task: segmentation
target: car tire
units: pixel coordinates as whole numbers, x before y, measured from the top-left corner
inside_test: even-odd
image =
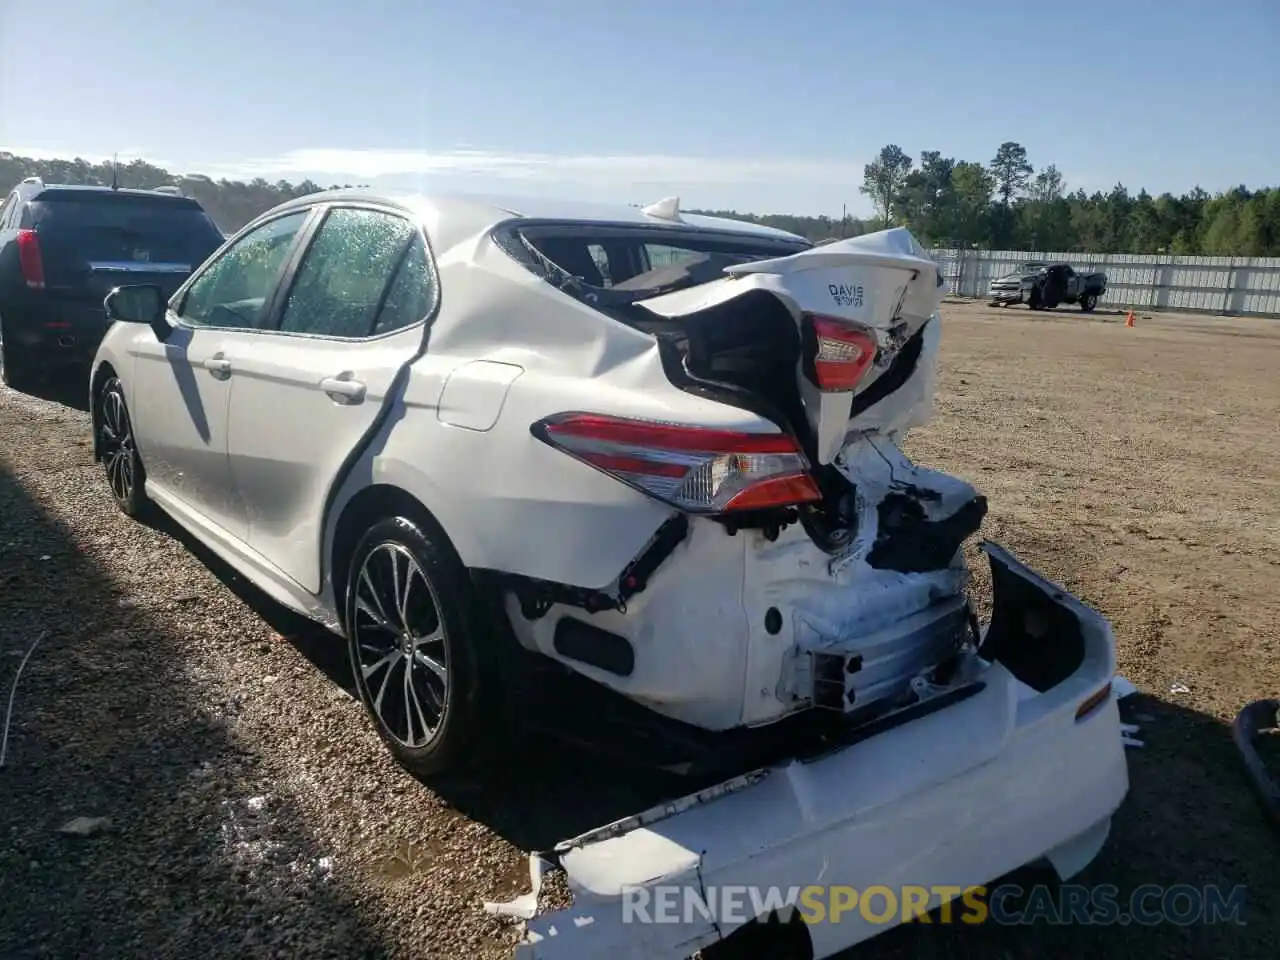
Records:
[[[373,524],[356,545],[347,576],[345,624],[349,662],[359,697],[380,738],[403,767],[422,778],[456,771],[480,754],[487,743],[484,721],[492,715],[486,706],[496,684],[485,654],[487,643],[469,575],[440,529],[407,517],[396,515]]]
[[[1027,304],[1030,310],[1039,310],[1043,308],[1043,305],[1038,291],[1033,288],[1027,299]]]
[[[119,379],[113,376],[104,383],[98,395],[95,416],[95,427],[101,458],[112,498],[125,514],[135,519],[143,519],[149,510],[150,502],[145,493],[146,474],[138,451],[123,387]]]
[[[29,360],[15,343],[10,340],[6,344],[6,333],[3,322],[0,320],[0,381],[12,389],[23,392],[30,388],[34,381],[29,368]]]
[[[1080,307],[1083,312],[1092,312],[1096,307],[1098,300],[1097,294],[1086,294],[1080,298]]]

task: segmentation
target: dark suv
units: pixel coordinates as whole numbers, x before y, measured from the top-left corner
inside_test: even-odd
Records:
[[[87,371],[109,322],[102,302],[115,286],[139,283],[157,284],[167,293],[175,291],[188,275],[223,243],[224,237],[202,206],[172,189],[138,190],[91,186],[47,185],[34,177],[20,182],[0,207],[0,360],[4,382],[19,389],[50,373]]]

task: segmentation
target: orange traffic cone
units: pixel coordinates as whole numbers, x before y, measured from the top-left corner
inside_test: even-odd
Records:
[[[1133,328],[1135,324],[1134,323],[1135,318],[1132,310],[1129,310],[1126,317],[1125,326],[1128,328]]]

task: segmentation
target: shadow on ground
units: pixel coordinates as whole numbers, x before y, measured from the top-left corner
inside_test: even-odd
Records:
[[[30,387],[26,392],[29,396],[58,403],[74,409],[84,411],[88,411],[88,369],[83,370],[83,376],[66,374],[48,377]]]
[[[242,747],[224,721],[191,699],[182,639],[162,630],[79,551],[68,530],[42,510],[8,472],[0,472],[0,687],[6,704],[20,662],[36,638],[44,637],[29,658],[16,690],[6,765],[0,775],[0,953],[8,960],[31,957],[229,957],[306,955],[363,956],[386,952],[347,889],[312,870],[321,853],[298,826],[303,821],[277,799],[270,815],[282,832],[255,836],[252,796],[264,792],[253,754]],[[88,836],[64,836],[58,829],[77,817],[108,818],[110,824]],[[254,881],[292,863],[301,866],[301,881],[290,886]]]

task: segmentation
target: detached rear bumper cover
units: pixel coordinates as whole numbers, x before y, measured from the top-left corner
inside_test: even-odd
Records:
[[[1113,634],[1107,621],[995,545],[987,545],[995,584],[995,612],[982,649],[984,689],[966,699],[813,760],[763,770],[560,844],[561,860],[575,898],[573,907],[533,919],[516,956],[522,960],[682,958],[727,936],[745,917],[705,917],[685,902],[719,904],[715,888],[757,887],[761,898],[808,886],[967,887],[987,883],[1025,864],[1047,859],[1065,879],[1090,863],[1106,839],[1112,815],[1128,791],[1128,774],[1115,697],[1077,720],[1079,705],[1108,685],[1115,671]],[[902,917],[872,926],[855,910],[808,926],[816,958],[827,957],[877,934]],[[678,922],[645,924],[624,908],[624,896],[634,906],[637,887],[683,887],[675,898],[649,899],[648,910],[663,902]]]

